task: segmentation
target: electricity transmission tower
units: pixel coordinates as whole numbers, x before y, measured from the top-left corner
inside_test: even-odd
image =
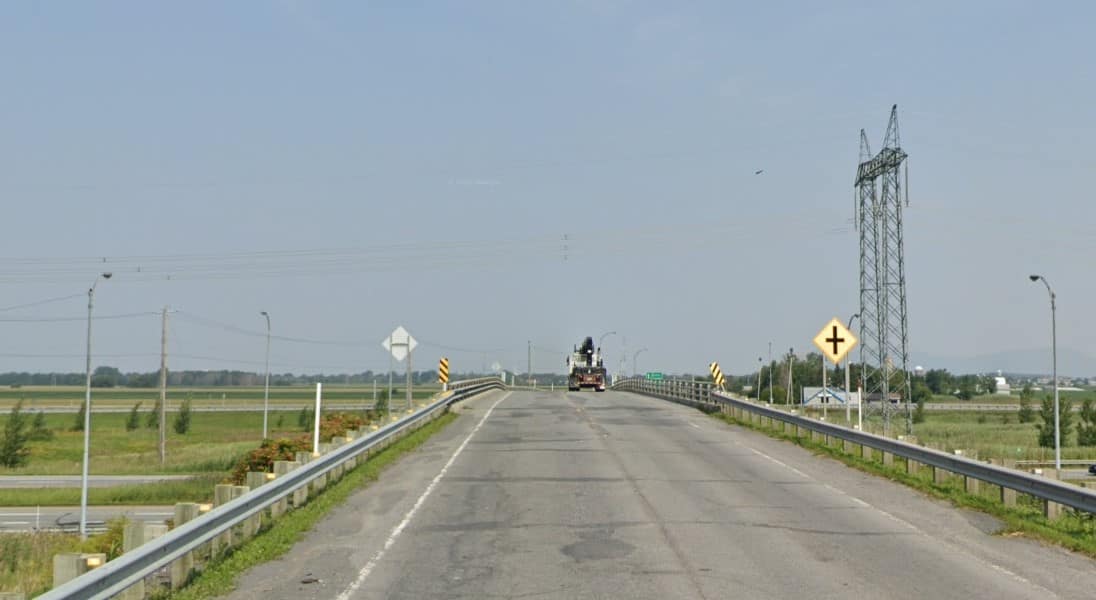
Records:
[[[911,392],[902,210],[902,194],[905,187],[905,201],[908,208],[908,167],[900,172],[908,155],[900,147],[896,104],[892,109],[882,149],[873,157],[864,130],[860,131],[860,158],[855,185],[857,192],[857,223],[860,236],[860,308],[861,320],[860,353],[863,387],[868,398],[880,398],[885,432],[889,434],[894,408],[890,400],[896,393],[904,403],[907,434],[912,432]]]

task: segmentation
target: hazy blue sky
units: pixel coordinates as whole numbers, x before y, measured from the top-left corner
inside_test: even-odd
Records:
[[[0,6],[0,189],[6,210],[0,246],[0,309],[57,297],[65,300],[0,312],[0,370],[83,370],[85,291],[100,270],[116,273],[96,290],[96,314],[114,316],[177,308],[171,327],[172,368],[262,368],[262,309],[271,312],[275,334],[327,344],[275,339],[271,359],[274,371],[339,372],[387,368],[381,338],[401,323],[423,342],[415,364],[431,367],[447,353],[456,372],[497,361],[524,371],[527,339],[537,344],[537,370],[563,369],[563,353],[583,336],[618,331],[605,342],[610,364],[643,347],[639,369],[698,372],[717,359],[728,373],[748,372],[767,348],[807,350],[815,333],[834,315],[844,319],[858,308],[858,239],[851,222],[860,127],[879,148],[891,104],[898,103],[903,146],[909,154],[911,205],[905,213],[911,346],[917,363],[1019,350],[1047,357],[1029,369],[1049,371],[1049,304],[1045,290],[1027,280],[1029,272],[1044,273],[1059,293],[1059,348],[1096,355],[1096,299],[1093,135],[1096,131],[1096,5],[1089,2],[661,2],[578,0],[553,2],[193,2],[5,3]],[[144,372],[158,368],[160,318],[151,315],[96,321],[96,362]],[[1096,365],[1073,361],[1062,371],[1096,375]]]

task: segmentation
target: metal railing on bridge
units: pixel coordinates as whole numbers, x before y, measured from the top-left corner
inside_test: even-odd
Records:
[[[222,534],[252,518],[320,478],[326,478],[328,474],[354,460],[355,465],[358,457],[438,417],[454,403],[486,391],[506,388],[499,377],[479,379],[452,383],[450,392],[441,394],[430,404],[376,431],[338,447],[290,472],[244,494],[95,569],[65,583],[38,597],[42,600],[87,600],[111,598]]]
[[[1039,499],[1090,513],[1096,513],[1096,492],[1068,483],[952,454],[790,413],[762,404],[737,398],[716,389],[711,383],[691,381],[630,378],[613,384],[613,390],[629,391],[689,405],[711,412],[721,412],[745,420],[766,420],[793,426],[796,432],[803,430],[845,441],[928,466],[1032,496]]]

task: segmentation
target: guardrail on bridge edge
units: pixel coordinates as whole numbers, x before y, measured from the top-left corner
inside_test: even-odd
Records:
[[[218,507],[195,519],[179,526],[169,532],[37,597],[41,600],[93,600],[110,598],[228,530],[261,512],[304,486],[386,441],[439,416],[453,403],[490,390],[507,388],[500,378],[489,377],[480,379],[450,383],[449,390],[429,405],[364,437],[358,438],[325,454],[278,478]]]

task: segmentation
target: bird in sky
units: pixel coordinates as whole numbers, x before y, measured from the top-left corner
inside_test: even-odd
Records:
[[[753,173],[756,175],[758,175],[764,172],[764,169],[759,169],[761,170],[757,170]]]

